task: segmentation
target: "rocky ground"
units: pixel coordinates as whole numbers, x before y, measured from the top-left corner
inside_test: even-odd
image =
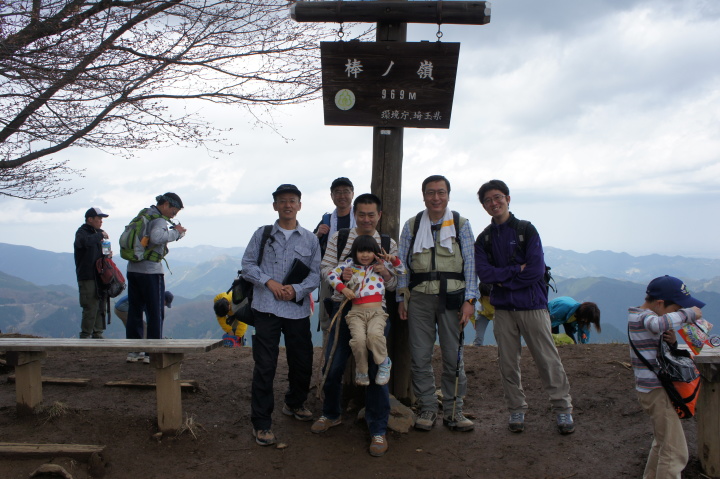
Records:
[[[367,455],[369,438],[365,424],[356,421],[357,407],[351,402],[343,417],[344,423],[322,435],[311,434],[310,425],[282,415],[279,409],[286,384],[287,364],[281,356],[276,382],[276,407],[273,430],[286,448],[258,447],[252,438],[249,405],[253,362],[250,348],[218,349],[206,354],[187,354],[180,377],[199,381],[197,392],[183,392],[183,408],[188,428],[178,436],[158,436],[157,432],[155,391],[103,386],[109,380],[155,381],[152,366],[125,362],[125,357],[96,353],[50,352],[43,368],[43,375],[92,379],[88,386],[43,385],[43,407],[32,417],[19,417],[15,410],[15,385],[7,381],[13,370],[0,365],[0,442],[25,443],[69,443],[107,446],[99,464],[89,465],[86,461],[60,457],[38,458],[0,457],[0,478],[25,478],[43,463],[59,464],[76,479],[95,477],[121,478],[274,477],[299,478],[339,477],[432,478],[640,478],[652,439],[650,421],[640,409],[634,393],[627,344],[593,344],[561,347],[560,352],[571,383],[577,432],[568,436],[558,435],[531,356],[523,351],[523,382],[530,406],[524,434],[509,433],[497,368],[495,346],[464,348],[469,388],[464,411],[476,421],[475,431],[464,433],[448,431],[439,419],[431,432],[390,433],[388,454],[378,459]],[[702,478],[696,452],[696,426],[693,419],[684,422],[691,458],[683,478]],[[314,387],[307,405],[318,416],[321,409]],[[320,350],[316,350],[316,380]],[[439,356],[436,350],[435,363],[438,372]]]

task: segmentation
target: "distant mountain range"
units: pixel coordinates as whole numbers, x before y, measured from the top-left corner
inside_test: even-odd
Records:
[[[570,296],[579,301],[595,301],[602,311],[602,333],[590,335],[593,342],[626,342],[627,307],[642,304],[646,284],[653,278],[665,274],[677,275],[686,282],[695,296],[706,302],[705,316],[711,323],[720,311],[720,260],[653,255],[634,257],[624,253],[597,251],[586,254],[546,247],[545,255],[557,282],[558,294],[551,293],[551,298],[558,295]],[[39,250],[30,247],[0,243],[0,331],[56,337],[74,337],[79,333],[80,314],[72,253],[57,253]],[[164,331],[166,336],[177,338],[221,338],[222,332],[212,311],[212,298],[218,293],[228,289],[239,269],[244,248],[221,248],[209,246],[198,246],[191,248],[173,248],[167,258],[171,273],[166,273],[166,285],[175,295],[173,306],[168,312]],[[122,323],[115,317],[105,334],[109,337],[125,337]],[[126,263],[118,255],[115,259],[122,271],[126,271]],[[490,327],[485,339],[487,344],[495,344]],[[320,345],[320,334],[314,333],[315,344]],[[468,330],[466,336],[470,342],[475,334]],[[318,322],[313,318],[313,331]]]

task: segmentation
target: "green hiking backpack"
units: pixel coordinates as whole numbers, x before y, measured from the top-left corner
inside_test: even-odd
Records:
[[[122,258],[130,262],[139,262],[145,260],[156,262],[160,262],[168,252],[167,246],[164,246],[162,255],[153,249],[155,245],[150,244],[150,239],[148,229],[149,223],[155,219],[162,218],[168,222],[173,224],[169,218],[159,213],[150,214],[148,207],[139,212],[137,216],[126,226],[124,231],[119,238],[120,252]]]

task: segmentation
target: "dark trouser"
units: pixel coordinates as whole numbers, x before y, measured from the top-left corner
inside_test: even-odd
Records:
[[[143,311],[146,315],[147,329],[147,339],[162,339],[162,333],[164,317],[164,306],[165,286],[163,274],[148,274],[127,272],[129,307],[126,328],[126,339],[143,339]]]
[[[308,396],[312,373],[313,350],[309,317],[298,319],[283,318],[270,314],[255,311],[255,334],[253,338],[252,350],[255,363],[253,374],[251,393],[251,422],[256,430],[270,429],[272,424],[272,413],[274,409],[274,396],[273,385],[279,352],[280,333],[284,334],[288,367],[288,378],[289,388],[285,395],[285,403],[293,409],[303,405]]]
[[[95,280],[83,280],[78,282],[79,292],[79,301],[82,308],[82,313],[80,338],[101,337],[105,327],[106,297],[99,297],[98,292],[97,284]]]
[[[352,353],[349,343],[351,335],[344,317],[351,308],[352,304],[348,303],[342,314],[342,319],[337,320],[329,332],[325,361],[327,362],[335,340],[335,328],[339,327],[338,344],[326,380],[323,390],[324,394],[323,415],[331,419],[335,419],[341,416],[342,408],[342,380],[347,361]],[[365,418],[371,435],[384,435],[386,432],[390,409],[388,385],[380,386],[374,383],[378,368],[374,361],[368,361],[368,372],[370,380],[370,385],[366,387],[366,409]],[[329,312],[332,319],[341,304],[333,301],[333,310]],[[386,337],[391,323],[388,321],[385,328]]]

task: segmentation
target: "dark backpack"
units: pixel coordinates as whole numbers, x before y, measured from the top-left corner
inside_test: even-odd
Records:
[[[124,277],[114,262],[110,257],[104,256],[96,260],[96,268],[98,276],[98,282],[103,292],[107,294],[109,298],[114,298],[120,295],[126,288],[126,282]]]
[[[527,220],[517,220],[512,220],[509,224],[516,232],[518,239],[516,250],[524,255],[527,247],[527,240],[536,235],[537,231],[533,225]],[[492,225],[488,225],[477,238],[476,243],[480,242],[487,256],[488,260],[491,265],[496,265],[492,249]],[[546,264],[543,279],[547,291],[552,290],[557,294],[557,288],[551,273],[551,268]],[[511,260],[511,264],[517,264],[514,251]]]
[[[239,269],[237,278],[233,282],[230,288],[227,292],[232,292],[232,300],[233,304],[239,304],[247,298],[249,306],[252,302],[253,296],[253,284],[243,278],[241,269],[240,271]],[[270,238],[271,231],[273,225],[265,225],[263,231],[257,261],[258,266],[261,262],[264,255],[264,250],[267,242]]]

